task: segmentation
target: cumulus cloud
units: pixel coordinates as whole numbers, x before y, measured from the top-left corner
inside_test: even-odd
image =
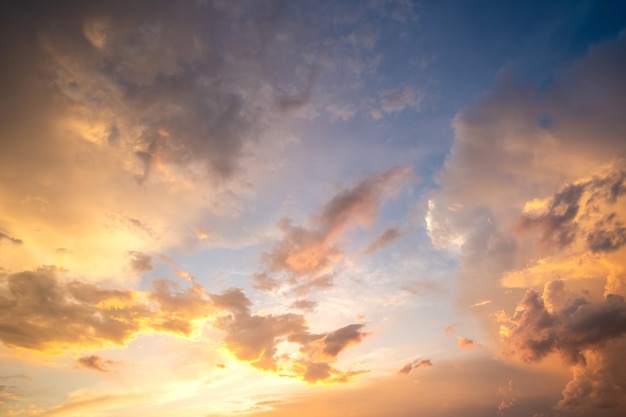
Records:
[[[113,345],[124,345],[142,332],[161,331],[188,336],[192,329],[192,320],[208,318],[214,311],[196,288],[183,292],[169,291],[176,288],[157,281],[154,293],[142,293],[137,291],[109,289],[90,283],[63,279],[56,269],[49,267],[0,276],[0,303],[3,307],[0,313],[0,338],[5,345],[53,353],[59,353],[71,347],[98,348]],[[150,300],[154,301],[154,305],[150,305]]]
[[[444,168],[437,179],[440,187],[431,193],[426,220],[427,230],[435,246],[459,252],[461,263],[459,273],[460,295],[459,306],[481,319],[488,334],[495,337],[498,329],[493,317],[505,319],[500,331],[507,352],[526,362],[536,362],[555,352],[561,355],[575,375],[563,395],[562,408],[581,408],[615,404],[607,387],[623,387],[623,381],[603,371],[613,361],[606,350],[623,342],[624,295],[626,200],[624,193],[626,146],[626,119],[620,116],[626,108],[622,73],[626,68],[626,37],[622,35],[590,47],[586,55],[555,72],[549,83],[535,84],[520,81],[510,68],[502,70],[494,87],[473,104],[458,114],[453,123],[455,138]],[[506,319],[497,311],[517,305],[516,313]]]
[[[523,269],[509,272],[503,275],[503,284],[509,286],[543,285],[556,274],[562,279],[602,278],[609,277],[607,284],[607,294],[612,292],[625,295],[619,284],[623,271],[623,258],[626,253],[626,231],[624,227],[626,220],[626,198],[621,190],[626,172],[626,161],[617,160],[588,177],[578,179],[565,185],[552,196],[534,203],[535,208],[522,214],[515,229],[524,236],[538,234],[538,239],[548,256],[541,257],[535,262]]]
[[[344,382],[363,370],[339,370],[334,365],[339,355],[350,346],[361,342],[370,334],[363,330],[364,324],[351,324],[333,331],[319,334],[311,333],[304,316],[299,314],[258,315],[252,312],[252,303],[240,289],[229,289],[220,294],[210,294],[190,276],[185,289],[176,281],[161,279],[152,281],[152,290],[147,292],[109,289],[94,284],[64,278],[62,273],[51,267],[11,274],[4,273],[0,278],[0,339],[7,347],[28,349],[57,355],[72,349],[97,348],[125,345],[140,334],[161,333],[192,337],[197,321],[211,322],[214,328],[224,332],[223,345],[239,360],[247,362],[256,368],[296,377],[308,382]],[[77,365],[103,372],[117,363],[92,355],[79,358]],[[292,356],[278,351],[282,342],[290,342],[299,346],[299,351]],[[316,304],[300,299],[299,308],[311,308]]]
[[[352,324],[328,333],[320,334],[311,334],[303,314],[254,315],[250,309],[252,303],[240,289],[231,289],[220,295],[210,295],[216,306],[230,311],[230,314],[221,315],[215,322],[215,326],[226,333],[223,342],[225,347],[238,359],[249,363],[259,369],[277,372],[299,378],[312,384],[319,381],[330,382],[345,382],[350,377],[364,371],[340,371],[333,366],[339,354],[349,346],[360,342],[369,334],[362,330],[363,324]],[[279,345],[283,342],[290,342],[301,346],[297,355],[279,354]]]
[[[261,260],[266,270],[254,276],[257,288],[273,290],[283,283],[271,275],[285,273],[298,292],[303,294],[314,287],[328,287],[332,284],[334,266],[343,258],[343,251],[340,245],[340,239],[347,230],[357,227],[367,227],[374,221],[382,205],[384,198],[397,192],[401,181],[413,179],[411,168],[402,167],[389,170],[365,179],[352,188],[343,190],[336,195],[317,212],[311,216],[307,225],[295,225],[291,219],[284,218],[279,222],[278,227],[282,235],[269,252],[264,253]],[[385,239],[392,239],[394,232]],[[379,245],[385,244],[381,241]]]
[[[538,362],[553,352],[558,352],[565,362],[573,366],[573,378],[564,389],[563,398],[559,404],[564,408],[611,407],[618,405],[619,392],[626,386],[626,380],[621,373],[613,372],[614,368],[623,369],[625,363],[616,352],[617,347],[622,346],[626,343],[626,304],[623,297],[616,295],[608,295],[604,300],[595,301],[569,293],[564,297],[565,290],[561,284],[551,284],[546,286],[543,297],[534,290],[529,290],[521,301],[514,315],[509,317],[503,325],[504,340],[507,354],[516,356],[526,362]]]
[[[432,361],[429,359],[419,359],[412,362],[410,362],[406,364],[398,371],[398,375],[408,375],[412,370],[420,368],[428,368],[432,367]]]
[[[508,323],[510,327],[506,340],[506,345],[509,352],[528,362],[539,361],[552,352],[559,352],[567,362],[575,364],[585,362],[584,350],[601,346],[607,341],[618,338],[626,333],[626,304],[623,297],[616,295],[609,295],[601,302],[594,303],[582,298],[575,298],[568,301],[560,310],[550,313],[546,307],[540,294],[533,290],[529,290],[521,301],[514,315],[510,317]]]

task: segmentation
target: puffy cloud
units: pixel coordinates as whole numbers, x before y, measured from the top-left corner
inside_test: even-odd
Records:
[[[308,382],[344,382],[363,371],[341,371],[333,366],[339,355],[350,346],[361,342],[369,334],[363,330],[364,324],[352,324],[327,333],[317,334],[311,333],[304,316],[299,314],[258,315],[251,312],[252,303],[240,289],[231,289],[219,294],[210,294],[190,276],[188,288],[182,288],[177,282],[165,279],[154,280],[150,292],[108,289],[95,284],[66,279],[61,272],[50,267],[12,274],[3,273],[0,280],[0,340],[9,347],[30,349],[56,355],[72,349],[97,348],[126,344],[142,333],[157,332],[189,337],[193,334],[196,321],[212,321],[213,327],[224,332],[223,345],[239,360],[247,362],[256,368],[303,379]],[[105,372],[107,366],[117,364],[96,355],[78,358],[79,366]],[[279,351],[283,342],[299,345],[299,351],[292,355]],[[308,307],[309,303],[302,303],[301,308]]]
[[[573,366],[573,379],[568,383],[563,392],[563,398],[558,405],[564,408],[598,408],[614,407],[619,404],[620,393],[626,386],[626,379],[616,369],[624,369],[625,363],[618,351],[626,342],[626,304],[620,295],[608,295],[605,300],[595,301],[567,294],[562,284],[551,284],[546,286],[543,298],[535,291],[529,290],[518,306],[514,315],[507,320],[503,330],[505,344],[508,355],[514,355],[526,362],[538,362],[552,352],[558,352],[566,362]]]
[[[298,292],[303,294],[313,287],[326,287],[332,285],[332,272],[334,267],[344,255],[339,245],[341,238],[346,231],[355,227],[367,227],[375,220],[384,198],[397,192],[401,180],[411,180],[413,176],[411,168],[403,167],[380,173],[362,181],[353,188],[343,190],[336,195],[317,212],[311,216],[307,226],[293,224],[291,219],[284,218],[279,222],[278,227],[282,235],[270,251],[263,254],[262,259],[265,270],[253,277],[257,282],[257,288],[274,290],[281,284],[272,274],[285,273]],[[387,241],[394,236],[387,236]]]
[[[475,343],[473,340],[460,336],[458,338],[458,346],[459,348],[468,350],[472,350],[475,345]]]
[[[522,214],[517,226],[518,232],[524,235],[539,231],[538,238],[548,256],[541,257],[533,264],[523,269],[506,273],[503,277],[503,284],[509,286],[543,285],[555,275],[565,280],[572,279],[613,277],[607,285],[607,293],[623,291],[615,285],[623,273],[623,258],[626,253],[626,233],[624,226],[626,219],[626,199],[621,189],[626,173],[626,161],[616,160],[591,176],[568,183],[551,197],[544,200],[543,209],[530,211]]]
[[[77,363],[80,367],[95,370],[99,372],[110,372],[107,368],[108,366],[115,365],[119,364],[119,362],[103,358],[97,355],[90,355],[78,358]]]
[[[613,361],[609,352],[611,346],[623,343],[626,252],[624,225],[626,209],[624,190],[626,147],[626,119],[620,116],[626,108],[622,73],[626,68],[626,37],[622,35],[590,47],[586,55],[553,74],[549,82],[536,85],[519,81],[509,68],[501,71],[495,86],[475,103],[458,114],[454,120],[455,138],[444,168],[437,179],[440,187],[431,193],[426,221],[428,232],[435,246],[458,251],[460,258],[460,307],[481,318],[488,336],[496,336],[497,327],[494,318],[504,318],[498,311],[519,304],[515,313],[504,320],[500,333],[504,338],[505,350],[527,362],[536,362],[557,351],[573,369],[574,377],[563,394],[562,408],[596,407],[615,403],[608,387],[623,387],[623,381],[604,371]]]
[[[339,354],[349,346],[361,342],[368,334],[362,331],[363,324],[352,324],[334,331],[322,334],[311,334],[303,315],[295,314],[263,315],[252,314],[250,308],[252,304],[240,289],[231,289],[220,295],[210,295],[216,306],[230,311],[230,314],[222,315],[215,321],[215,327],[226,333],[223,342],[225,347],[238,359],[249,363],[256,368],[300,378],[306,382],[313,383],[320,381],[327,382],[345,382],[350,377],[364,371],[341,371],[332,366]],[[298,355],[279,354],[279,345],[283,342],[291,342],[300,346]]]
[[[613,408],[618,410],[625,408],[623,393],[626,389],[626,380],[624,376],[626,371],[626,360],[623,354],[626,344],[626,340],[622,339],[609,342],[599,351],[591,349],[585,352],[585,364],[579,363],[573,367],[573,377],[563,390],[562,397],[558,404],[559,408],[569,410],[592,409],[592,410]]]
[[[112,345],[122,345],[133,339],[141,332],[163,331],[188,336],[192,329],[191,322],[196,319],[208,318],[214,310],[201,300],[204,295],[195,287],[185,292],[169,292],[176,287],[157,280],[154,291],[148,294],[129,290],[106,289],[94,284],[64,279],[58,270],[50,267],[10,274],[2,274],[0,289],[0,338],[5,345],[53,353],[59,353],[71,347],[96,348]]]
[[[584,350],[601,346],[607,341],[618,338],[626,333],[626,304],[622,296],[609,294],[602,302],[591,302],[582,298],[572,298],[559,310],[552,313],[547,309],[541,296],[535,290],[529,290],[521,301],[514,315],[509,318],[510,329],[505,341],[508,351],[518,356],[523,360],[529,362],[540,360],[553,351],[558,351],[566,361],[573,364],[585,362]]]

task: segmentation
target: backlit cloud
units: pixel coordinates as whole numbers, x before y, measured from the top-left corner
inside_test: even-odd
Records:
[[[178,291],[178,286],[168,281],[154,281],[154,292],[149,293],[127,290],[107,289],[94,284],[64,279],[61,272],[51,267],[30,271],[1,275],[0,302],[4,307],[0,316],[0,338],[5,345],[60,354],[69,348],[97,348],[113,345],[123,345],[134,339],[141,332],[161,331],[188,336],[192,332],[192,320],[210,317],[215,310],[209,303],[206,294],[196,286],[184,291]],[[150,305],[150,300],[154,301],[155,305]]]
[[[297,377],[310,383],[321,381],[330,382],[346,382],[350,376],[356,375],[364,371],[340,371],[333,366],[339,354],[349,346],[361,342],[368,334],[362,330],[363,324],[352,324],[328,333],[320,334],[312,334],[303,315],[295,314],[265,315],[257,315],[250,312],[251,303],[241,290],[231,289],[220,295],[210,295],[216,306],[230,311],[230,313],[217,318],[215,326],[226,333],[223,343],[226,348],[238,359],[249,363],[256,368]],[[279,354],[279,347],[282,342],[291,342],[300,346],[297,354]]]
[[[623,345],[626,332],[626,304],[622,296],[609,294],[604,301],[595,301],[571,295],[566,302],[557,307],[553,301],[552,291],[564,291],[562,286],[548,285],[544,298],[550,300],[551,311],[547,310],[543,297],[533,290],[529,290],[512,316],[503,325],[504,340],[508,354],[517,356],[526,362],[540,361],[552,352],[558,352],[565,362],[574,366],[574,378],[565,389],[560,405],[564,407],[605,407],[618,405],[617,393],[626,386],[626,380],[621,375],[613,374],[605,369],[615,360],[615,366],[623,366],[620,356],[612,353],[616,346]],[[597,378],[597,373],[602,373],[602,385],[590,383]]]

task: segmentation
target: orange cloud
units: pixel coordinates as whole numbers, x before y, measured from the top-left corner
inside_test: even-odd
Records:
[[[291,219],[284,218],[277,225],[283,236],[276,242],[271,250],[262,255],[262,262],[265,267],[264,271],[254,276],[257,288],[265,290],[274,290],[287,283],[293,285],[297,292],[303,294],[316,287],[332,286],[332,274],[334,267],[343,257],[343,251],[339,245],[339,240],[347,230],[358,226],[363,227],[369,226],[378,214],[384,197],[398,191],[400,180],[411,180],[412,172],[410,168],[403,167],[390,170],[365,179],[353,188],[341,191],[310,218],[308,226],[294,225]],[[400,236],[398,231],[389,230],[376,245],[380,247]],[[287,280],[281,280],[271,276],[282,272],[287,274]]]
[[[107,345],[122,345],[133,339],[141,332],[160,331],[188,336],[192,329],[192,320],[208,318],[214,311],[202,289],[196,285],[183,292],[178,291],[177,285],[165,280],[154,281],[155,290],[151,293],[143,293],[135,291],[107,289],[91,283],[62,279],[56,269],[49,267],[31,271],[0,275],[0,304],[5,306],[0,312],[0,338],[6,346],[58,353],[70,347],[103,347]]]
[[[363,324],[353,324],[328,333],[320,334],[311,334],[304,316],[296,314],[266,315],[262,316],[253,314],[250,310],[251,303],[240,289],[231,289],[220,295],[211,295],[212,300],[216,306],[231,312],[216,319],[215,326],[226,333],[223,342],[224,346],[238,359],[249,363],[253,366],[260,369],[300,378],[308,383],[323,382],[343,382],[364,371],[341,371],[332,366],[339,354],[349,346],[361,342],[368,334],[362,331]],[[286,355],[278,355],[278,345],[284,341],[300,345],[299,354],[294,356]]]
[[[475,346],[475,342],[473,340],[460,336],[458,338],[458,347],[462,349],[471,350]]]
[[[525,362],[538,362],[553,352],[558,352],[565,362],[573,366],[574,376],[563,392],[563,398],[560,403],[563,408],[588,407],[612,407],[618,404],[619,392],[626,388],[626,383],[621,374],[617,374],[610,369],[624,369],[626,363],[620,354],[615,354],[616,350],[626,345],[626,304],[623,297],[616,295],[609,295],[604,300],[594,301],[584,295],[578,296],[572,293],[567,294],[563,285],[551,285],[546,286],[543,297],[533,290],[529,290],[521,301],[515,313],[504,322],[504,326],[508,327],[504,339],[506,353],[510,356],[517,356]],[[548,300],[549,309],[543,299]],[[591,382],[600,380],[602,384]]]

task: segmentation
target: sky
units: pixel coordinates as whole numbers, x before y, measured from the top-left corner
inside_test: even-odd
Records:
[[[4,1],[0,7],[0,410],[1,416],[107,417],[346,416],[519,417],[616,417],[626,415],[626,10],[624,1],[367,0],[357,1],[192,0],[64,1]]]

